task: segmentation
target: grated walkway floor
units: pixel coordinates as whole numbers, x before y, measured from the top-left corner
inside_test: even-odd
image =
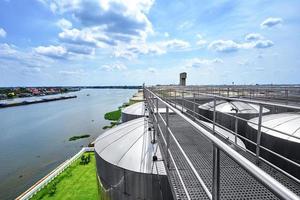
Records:
[[[213,162],[212,143],[210,142],[188,123],[179,116],[172,113],[169,118],[170,129],[193,164],[202,179],[211,192],[212,185],[212,166]],[[221,160],[220,165],[220,172],[221,176],[220,187],[220,199],[279,199],[275,196],[255,179],[230,158],[222,152],[220,152],[220,156]],[[181,152],[172,139],[170,139],[170,149],[185,184],[190,195],[191,199],[209,199],[200,184]],[[261,168],[291,190],[300,196],[300,185],[266,164],[261,164]],[[175,199],[187,199],[182,185],[177,174],[173,163],[171,161],[168,176]],[[246,152],[239,150],[241,154],[253,162],[255,161],[254,156]],[[159,139],[160,144],[164,150],[165,148],[161,139]],[[163,157],[166,158],[166,152],[162,149]],[[159,121],[160,126],[164,127],[163,122]],[[165,136],[165,131],[163,128],[162,132]]]

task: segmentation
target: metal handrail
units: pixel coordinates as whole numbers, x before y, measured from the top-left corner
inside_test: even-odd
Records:
[[[183,119],[190,124],[204,136],[214,144],[217,149],[222,151],[237,163],[251,175],[278,197],[282,199],[299,199],[299,197],[272,177],[251,162],[245,158],[226,144],[214,135],[209,132],[202,127],[169,104],[161,99],[161,98],[149,89],[145,88],[144,92],[148,92],[155,98],[156,98],[175,113]],[[212,196],[215,197],[215,192],[219,192],[219,187],[215,187],[218,189],[214,190]],[[216,181],[219,179],[219,173],[217,173]],[[214,162],[218,161],[214,158]],[[189,165],[192,168],[191,162]],[[218,164],[213,166],[218,167]],[[212,184],[215,185],[215,182]]]
[[[258,136],[256,143],[255,143],[251,141],[250,143],[256,146],[256,153],[257,161],[256,161],[258,164],[261,158],[260,155],[260,150],[263,146],[260,145],[261,135],[261,128],[267,129],[292,138],[300,140],[300,138],[296,136],[285,133],[282,131],[278,130],[268,127],[264,126],[261,122],[259,123],[252,122],[251,120],[247,120],[240,117],[236,115],[233,115],[229,113],[225,113],[214,110],[214,115],[217,113],[221,113],[223,114],[248,123],[253,124],[258,126],[258,132],[257,136]],[[279,154],[269,149],[268,150],[269,152],[278,157],[298,167],[299,167],[299,164],[289,159],[282,156],[278,156]],[[196,115],[206,119],[211,122],[214,120],[208,119],[199,113],[195,113]],[[218,97],[225,99],[229,99],[228,98],[222,97],[215,95],[208,95],[209,97],[213,96],[214,100]],[[242,101],[240,99],[230,98],[231,100],[240,101]],[[262,115],[262,111],[260,109],[259,115],[259,119]],[[188,100],[183,98],[180,100],[185,101],[187,101],[192,102]],[[263,105],[265,104],[258,104],[261,109]],[[182,93],[186,92],[186,90],[181,90],[181,94]],[[165,98],[166,101],[171,101],[172,103],[172,100]],[[225,128],[222,125],[215,123],[219,126]],[[253,103],[254,102],[246,100],[248,101],[245,102]],[[275,106],[279,104],[273,104],[272,104],[268,104]],[[280,104],[282,107],[286,107],[286,105],[282,105]],[[192,112],[189,108],[184,108]],[[294,107],[292,106],[288,106],[289,108]],[[193,93],[193,97],[195,94],[197,93]],[[296,108],[300,109],[300,106]],[[299,182],[298,178],[296,181]],[[239,135],[238,137],[243,137]],[[203,94],[201,95],[205,95],[207,94]],[[246,140],[249,142],[247,138]],[[232,132],[231,130],[228,131]],[[199,105],[198,102],[197,105]],[[228,130],[227,127],[226,130]],[[182,108],[183,110],[183,105]]]
[[[297,167],[300,167],[300,164],[275,152],[259,144],[258,146],[258,142],[260,142],[260,138],[255,142],[254,142],[247,138],[243,136],[238,134],[237,129],[236,132],[235,132],[224,126],[220,124],[216,123],[212,120],[186,107],[185,108],[187,111],[192,112],[192,115],[187,112],[184,114],[191,116],[195,121],[195,115],[196,115],[204,119],[229,132],[235,135],[236,138],[240,138],[246,141],[252,145],[256,146],[256,154],[254,154],[256,156],[256,160],[257,164],[261,161],[266,161],[260,155],[260,149],[262,149],[285,161]],[[228,116],[235,118],[236,120],[240,120],[248,123],[256,125],[259,127],[274,131],[279,133],[296,139],[300,139],[299,137],[285,133],[279,130],[264,126],[264,125],[253,122],[250,120],[244,119],[236,115],[220,112],[214,109],[214,113],[221,113]],[[299,179],[280,168],[276,166],[276,169],[289,177],[298,183],[300,183]],[[173,101],[169,98],[165,98],[165,101],[174,103],[176,108],[176,102]],[[194,103],[194,102],[183,98],[183,99],[180,100],[191,102],[189,103]],[[253,154],[249,149],[244,149],[249,153]],[[229,142],[240,148],[238,145],[230,141]],[[264,162],[273,167],[276,165],[270,165],[270,162]],[[200,122],[199,122],[202,126],[204,124]],[[199,106],[201,104],[195,103]],[[181,110],[183,109],[183,106],[181,106]],[[260,108],[262,107],[260,104]],[[176,89],[175,92],[176,94]]]

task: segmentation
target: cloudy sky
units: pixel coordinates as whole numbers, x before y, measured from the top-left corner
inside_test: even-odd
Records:
[[[249,1],[221,0],[129,0],[28,0],[24,1],[16,0],[0,0],[0,86],[70,85],[139,85],[143,83],[150,84],[169,84],[178,82],[178,74],[184,71],[188,72],[188,84],[230,84],[234,82],[238,84],[273,83],[300,83],[300,0],[253,0]]]

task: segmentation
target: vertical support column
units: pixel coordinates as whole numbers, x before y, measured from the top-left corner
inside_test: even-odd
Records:
[[[285,92],[286,103],[287,105],[289,101],[288,97],[288,94],[289,92],[287,88],[286,87]]]
[[[213,177],[212,194],[212,200],[219,200],[220,198],[220,152],[218,148],[214,145],[213,148]]]
[[[169,152],[170,142],[170,134],[168,128],[169,130],[169,109],[167,105],[166,107],[166,138],[167,148],[166,155],[167,167],[169,170],[170,164]]]
[[[195,117],[196,113],[196,102],[195,93],[193,93],[193,117],[195,121],[196,115]]]
[[[182,96],[182,106],[181,104],[182,110],[181,111],[183,114],[184,101],[184,91],[183,89]]]
[[[227,97],[229,97],[229,90],[230,88],[228,86],[227,91]]]
[[[216,116],[216,97],[214,97],[214,103],[213,116],[213,134],[215,134],[215,130]]]
[[[258,166],[259,162],[260,150],[261,136],[261,132],[262,116],[262,110],[263,108],[261,104],[259,104],[259,111],[258,126],[257,137],[256,152],[256,163]]]
[[[238,119],[236,115],[235,122],[235,144],[237,144],[237,140],[238,130]]]
[[[177,94],[176,93],[176,88],[175,90],[175,98],[174,102],[175,104],[175,108],[178,108],[176,107],[177,105],[176,98]]]

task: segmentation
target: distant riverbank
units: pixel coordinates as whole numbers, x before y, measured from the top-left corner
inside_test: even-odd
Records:
[[[76,98],[78,97],[75,95],[71,95],[73,96],[64,96],[45,98],[39,99],[27,100],[19,102],[16,102],[0,103],[0,108],[10,107],[17,106],[27,105],[32,104],[48,102],[62,100]]]

